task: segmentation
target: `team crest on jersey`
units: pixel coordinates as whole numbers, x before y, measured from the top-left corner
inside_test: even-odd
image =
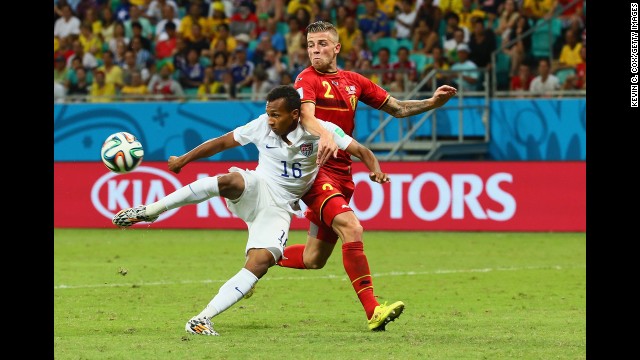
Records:
[[[305,143],[301,145],[300,146],[300,152],[307,157],[308,157],[312,154],[313,150],[313,144],[311,143]]]
[[[345,89],[346,90],[348,95],[352,95],[356,94],[356,87],[352,85],[350,86],[346,86]]]
[[[356,96],[355,95],[351,95],[349,99],[351,105],[353,110],[355,111],[357,104],[358,100]]]
[[[331,80],[331,83],[336,86],[339,86],[339,83],[337,81]]]

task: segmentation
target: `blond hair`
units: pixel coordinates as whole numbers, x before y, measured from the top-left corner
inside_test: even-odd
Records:
[[[335,38],[335,42],[339,42],[339,38],[337,30],[332,23],[324,21],[318,21],[311,23],[307,26],[306,30],[307,34],[314,33],[327,32],[331,34],[331,37]]]

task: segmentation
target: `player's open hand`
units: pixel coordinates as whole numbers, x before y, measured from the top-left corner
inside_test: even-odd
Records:
[[[180,159],[176,156],[170,156],[168,160],[168,166],[169,170],[177,174],[180,173],[181,169],[183,166],[179,160]]]
[[[451,86],[447,85],[443,85],[438,87],[435,92],[432,98],[434,102],[434,107],[439,107],[445,104],[450,99],[457,94],[457,89]]]
[[[390,182],[390,180],[388,174],[381,172],[370,172],[369,175],[371,181],[382,184],[383,183]]]
[[[318,144],[317,165],[322,166],[332,155],[334,159],[337,158],[338,151],[339,149],[336,143],[333,139],[333,135],[327,131],[321,134]]]

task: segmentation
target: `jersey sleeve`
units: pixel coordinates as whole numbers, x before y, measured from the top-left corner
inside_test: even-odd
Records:
[[[352,142],[353,138],[345,133],[338,125],[322,120],[318,119],[323,127],[332,133],[335,142],[339,149],[344,150],[348,147],[351,142]]]
[[[260,136],[266,131],[267,122],[265,118],[267,114],[262,114],[257,118],[242,126],[240,126],[233,130],[234,141],[235,140],[243,146],[249,143],[254,143],[258,141]]]
[[[316,89],[315,91],[316,78],[312,72],[306,72],[303,76],[299,76],[294,83],[294,87],[298,92],[300,96],[302,103],[310,102],[316,104]]]
[[[390,96],[388,92],[378,85],[374,83],[369,79],[357,73],[354,73],[359,85],[362,90],[359,100],[364,103],[376,109],[380,109],[388,100]]]

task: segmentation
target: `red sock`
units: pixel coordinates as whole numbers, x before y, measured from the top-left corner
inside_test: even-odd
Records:
[[[355,241],[342,244],[343,262],[344,268],[352,283],[352,285],[359,299],[363,306],[366,313],[367,319],[372,317],[375,307],[379,305],[375,298],[373,290],[373,284],[367,259],[363,249],[363,243],[360,241]]]
[[[306,269],[303,260],[303,253],[305,248],[305,244],[294,244],[285,247],[283,256],[282,256],[281,260],[276,263],[282,267],[301,269]]]

